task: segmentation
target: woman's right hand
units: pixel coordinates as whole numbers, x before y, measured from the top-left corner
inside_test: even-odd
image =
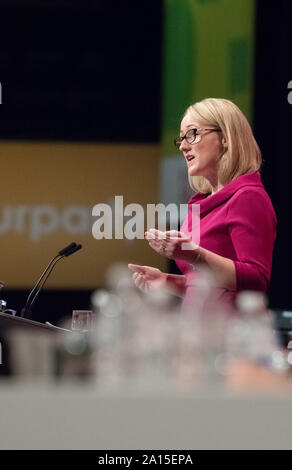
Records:
[[[161,288],[165,288],[167,283],[167,274],[154,267],[137,265],[133,264],[128,264],[129,269],[133,272],[133,280],[135,284],[138,288],[144,292],[148,292],[153,289]]]

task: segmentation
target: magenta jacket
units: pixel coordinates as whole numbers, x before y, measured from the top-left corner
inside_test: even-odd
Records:
[[[235,293],[242,290],[257,290],[267,292],[271,275],[273,249],[276,236],[277,219],[270,199],[263,186],[259,172],[241,175],[212,196],[207,196],[201,193],[196,193],[189,201],[189,214],[192,204],[200,204],[200,246],[229,259],[233,260],[235,264],[237,285]],[[193,283],[193,271],[189,263],[177,260],[176,262],[180,270],[187,277],[187,287]],[[191,233],[191,220],[187,217],[181,229],[184,233]],[[221,289],[226,293],[227,289]]]

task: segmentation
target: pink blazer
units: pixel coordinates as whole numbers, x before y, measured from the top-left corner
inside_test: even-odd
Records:
[[[222,288],[220,295],[234,299],[236,292],[243,290],[256,290],[266,292],[270,283],[273,249],[276,236],[277,219],[270,199],[263,186],[259,172],[241,175],[212,196],[207,196],[201,193],[197,193],[188,201],[189,213],[180,230],[191,235],[191,206],[198,203],[200,207],[200,246],[234,261],[236,272],[236,290],[232,292]],[[194,272],[190,264],[184,261],[176,260],[177,265],[187,279],[186,301],[188,296],[188,287],[194,283],[195,279]]]

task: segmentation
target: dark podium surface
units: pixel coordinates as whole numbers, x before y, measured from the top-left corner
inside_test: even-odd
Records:
[[[15,329],[30,330],[52,333],[56,333],[59,329],[52,326],[41,323],[31,320],[19,317],[4,313],[0,313],[0,335],[4,331],[11,328]]]

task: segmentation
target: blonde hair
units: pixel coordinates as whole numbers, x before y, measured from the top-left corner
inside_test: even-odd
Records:
[[[247,173],[251,173],[260,170],[262,159],[260,150],[254,137],[250,126],[246,118],[240,109],[232,102],[226,99],[216,98],[207,98],[188,107],[184,116],[189,115],[195,120],[200,122],[200,124],[213,127],[220,128],[227,142],[228,147],[218,163],[218,181],[224,186],[239,176]],[[189,176],[189,181],[190,185],[193,189],[202,193],[210,193],[212,189],[211,185],[205,177],[201,176]]]

